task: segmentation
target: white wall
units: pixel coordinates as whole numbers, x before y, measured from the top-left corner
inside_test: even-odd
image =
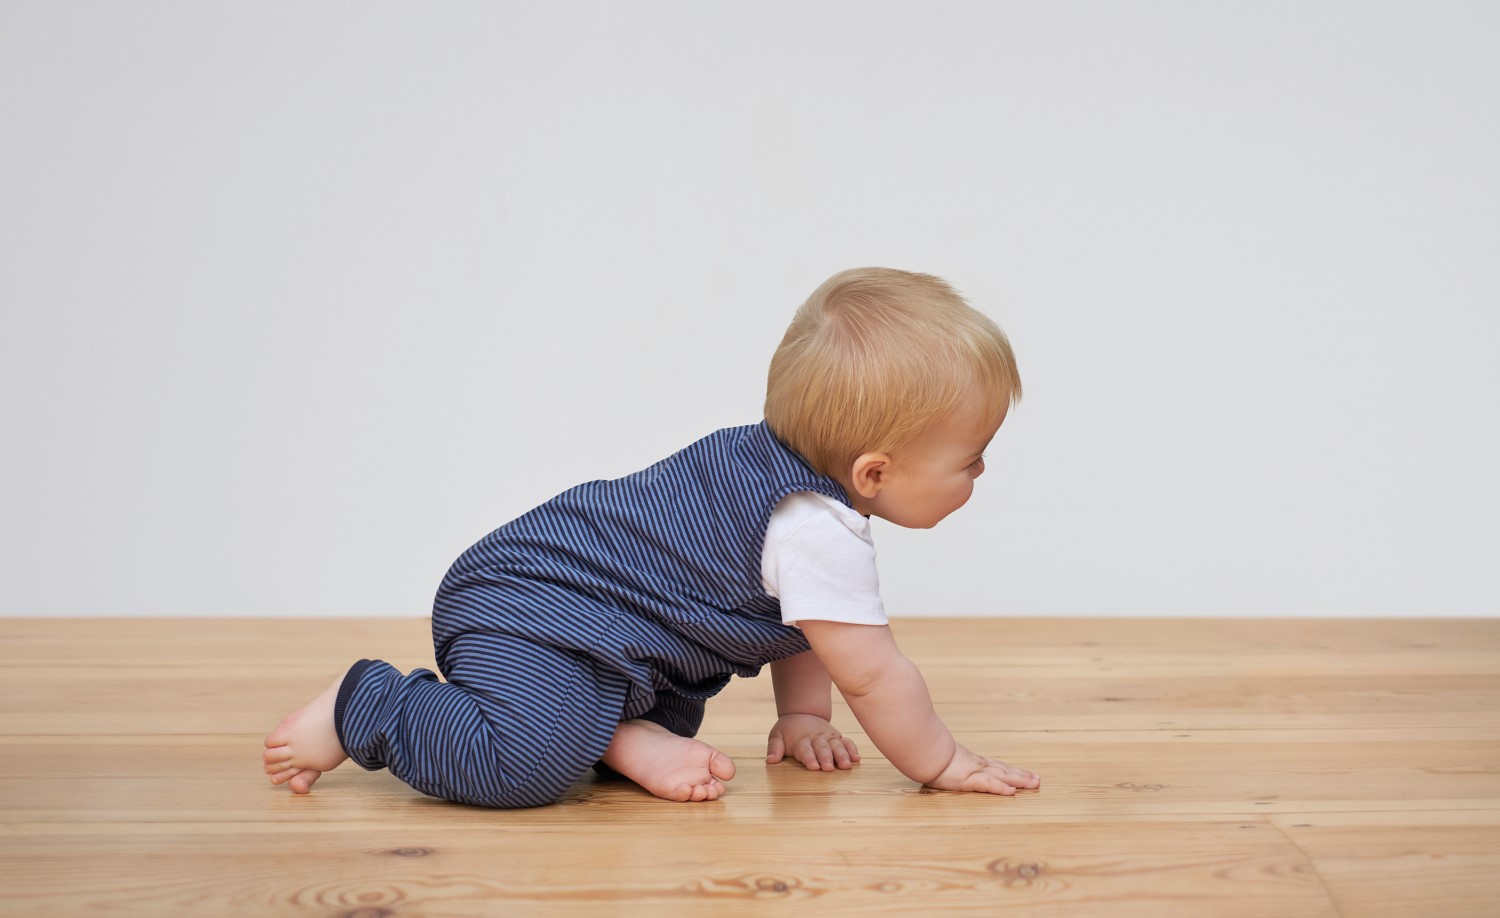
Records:
[[[992,448],[990,470],[971,505],[930,533],[876,524],[888,607],[897,614],[1490,615],[1500,613],[1496,335],[1500,332],[1500,6],[1487,3],[273,3],[0,2],[0,232],[1,614],[423,614],[450,560],[484,533],[565,486],[634,470],[716,427],[758,420],[766,363],[794,307],[831,272],[872,263],[942,274],[1003,324],[1016,346],[1028,395]]]

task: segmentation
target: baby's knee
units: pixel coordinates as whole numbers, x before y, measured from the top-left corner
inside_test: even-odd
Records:
[[[531,808],[549,805],[561,801],[576,783],[576,779],[565,781],[555,780],[527,780],[503,792],[465,801],[483,807],[503,809],[514,809]]]

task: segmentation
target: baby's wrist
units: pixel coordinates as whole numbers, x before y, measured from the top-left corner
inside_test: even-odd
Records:
[[[938,786],[954,767],[964,748],[949,736],[946,759],[940,751],[933,759],[933,763],[941,760],[942,764],[937,771],[925,779],[917,775],[907,775],[922,785]]]
[[[778,712],[778,721],[789,718],[804,717],[810,717],[827,722],[831,720],[830,716],[806,710],[785,710]]]

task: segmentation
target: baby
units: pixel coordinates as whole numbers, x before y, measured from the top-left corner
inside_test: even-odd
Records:
[[[879,594],[869,516],[912,528],[931,528],[966,502],[984,468],[984,451],[1022,390],[1011,348],[1003,333],[937,277],[869,267],[842,272],[821,285],[798,311],[771,363],[763,423],[719,430],[634,475],[576,486],[489,534],[457,559],[439,586],[433,609],[434,654],[446,681],[422,668],[405,675],[381,660],[360,660],[311,702],[286,716],[265,741],[264,768],[272,783],[306,794],[320,775],[349,758],[368,770],[383,767],[424,794],[482,806],[514,808],[554,803],[591,768],[622,774],[655,795],[673,801],[717,800],[737,769],[730,757],[695,738],[708,700],[735,674],[748,678],[770,663],[778,717],[769,734],[767,763],[791,756],[811,770],[849,769],[860,757],[855,745],[831,724],[831,687],[836,685],[874,745],[908,778],[936,789],[1006,794],[1039,786],[1038,775],[965,749],[937,716],[921,674],[894,642]]]

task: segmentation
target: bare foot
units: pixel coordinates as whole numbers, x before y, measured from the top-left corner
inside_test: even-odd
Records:
[[[682,802],[716,800],[726,792],[724,783],[735,775],[735,765],[728,756],[701,741],[675,735],[656,723],[642,720],[622,721],[603,757],[604,763],[637,783],[654,795],[669,800]]]
[[[306,794],[322,773],[333,769],[347,759],[334,727],[334,707],[336,695],[343,678],[341,675],[321,694],[306,705],[288,714],[265,739],[264,770],[272,784],[288,783],[295,793]]]

